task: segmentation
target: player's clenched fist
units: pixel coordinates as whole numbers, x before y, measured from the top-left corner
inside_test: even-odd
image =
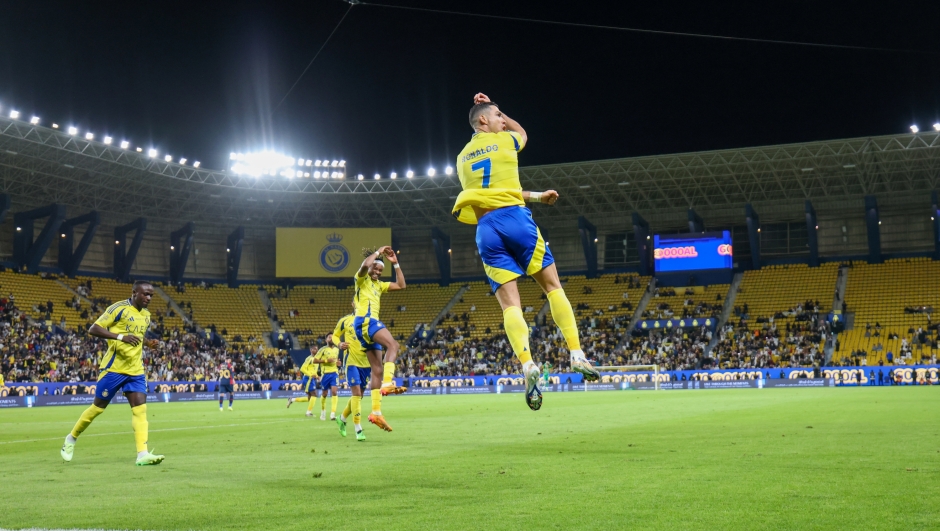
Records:
[[[482,93],[477,93],[474,97],[474,104],[489,103],[491,102],[490,98],[484,94]]]
[[[548,190],[543,192],[541,196],[541,202],[545,204],[552,205],[558,200],[559,194],[556,190]]]

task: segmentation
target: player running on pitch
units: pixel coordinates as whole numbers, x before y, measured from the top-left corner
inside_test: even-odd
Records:
[[[379,319],[381,293],[405,289],[406,283],[395,253],[389,246],[384,246],[375,251],[365,250],[366,256],[355,276],[354,315],[353,325],[358,342],[367,355],[371,367],[370,382],[372,406],[372,413],[368,416],[369,421],[386,431],[392,431],[381,411],[382,395],[404,393],[406,388],[394,385],[393,380],[399,345],[385,326]],[[384,268],[383,256],[391,262],[396,272],[396,283],[379,281]],[[382,354],[385,349],[384,364]]]
[[[219,369],[218,385],[219,403],[220,412],[223,412],[223,404],[224,396],[227,392],[229,403],[228,407],[229,411],[233,411],[234,384],[235,386],[234,370],[230,359],[226,359],[225,362],[221,363]]]
[[[132,416],[132,426],[137,449],[136,466],[156,465],[164,461],[164,456],[154,454],[148,450],[148,428],[146,399],[147,393],[147,384],[142,361],[142,352],[145,335],[151,323],[148,307],[154,292],[152,285],[144,281],[136,281],[133,286],[131,298],[111,305],[88,330],[90,335],[108,340],[108,348],[100,363],[100,372],[93,404],[84,411],[63,444],[60,454],[65,461],[70,462],[73,457],[74,447],[80,434],[104,411],[117,393],[122,390],[131,408]],[[155,348],[157,340],[149,340],[147,348]]]
[[[301,382],[301,388],[307,396],[295,398],[289,397],[287,403],[287,409],[294,403],[308,402],[307,409],[305,415],[312,418],[316,399],[317,382],[316,378],[319,362],[315,361],[319,349],[315,346],[311,346],[309,350],[310,354],[305,360],[300,369],[300,371],[303,375]]]
[[[503,311],[505,331],[515,353],[522,365],[526,383],[526,404],[534,411],[541,407],[542,395],[539,383],[539,368],[532,360],[529,344],[529,330],[523,314],[516,279],[525,274],[533,277],[546,294],[554,321],[560,329],[569,347],[571,368],[590,381],[598,379],[599,374],[585,356],[581,348],[574,312],[562,288],[552,254],[526,206],[526,202],[553,204],[559,199],[556,191],[535,192],[523,191],[519,178],[517,153],[525,147],[528,136],[518,123],[501,112],[498,106],[482,93],[478,93],[469,114],[470,125],[476,131],[457,159],[457,171],[463,191],[457,197],[452,213],[460,222],[477,225],[476,242],[484,269]]]
[[[337,384],[338,370],[337,365],[339,361],[340,349],[333,345],[332,334],[327,335],[328,346],[320,348],[314,359],[314,363],[318,364],[318,373],[320,376],[320,388],[322,389],[321,402],[321,410],[320,421],[326,420],[326,397],[332,392],[330,420],[336,420],[336,412],[338,400],[338,389]]]
[[[356,433],[357,441],[366,441],[361,424],[361,403],[365,385],[370,379],[370,362],[364,350],[356,337],[354,325],[355,314],[348,314],[339,320],[331,336],[333,344],[338,345],[340,349],[348,351],[344,361],[347,381],[351,390],[351,396],[339,418],[336,419],[341,436],[346,437],[347,419],[352,417]]]

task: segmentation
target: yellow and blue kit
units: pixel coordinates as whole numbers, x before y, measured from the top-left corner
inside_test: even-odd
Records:
[[[339,349],[336,347],[322,347],[314,358],[321,362],[318,366],[318,372],[322,375],[320,383],[321,389],[327,389],[337,385],[338,370],[336,361],[330,362],[326,360],[334,359],[339,360]]]
[[[316,357],[317,356],[310,354],[305,360],[300,369],[303,375],[301,383],[302,388],[305,393],[315,392],[317,385],[316,374],[317,376],[317,364],[313,363]]]
[[[116,339],[108,340],[108,348],[99,364],[100,373],[96,388],[96,398],[109,402],[122,388],[124,393],[135,392],[147,393],[147,383],[142,361],[143,340],[151,322],[149,310],[145,308],[138,310],[132,305],[130,298],[111,305],[94,323],[116,334],[133,335],[139,338],[140,342],[135,346]]]
[[[386,327],[379,319],[380,299],[382,294],[388,291],[390,283],[379,280],[375,282],[367,273],[360,277],[357,272],[355,279],[355,285],[356,289],[354,297],[355,308],[354,317],[354,327],[356,338],[363,350],[382,350],[382,346],[373,341],[373,334]]]
[[[337,345],[345,341],[349,346],[344,362],[348,385],[353,386],[364,386],[370,381],[371,373],[371,367],[364,348],[357,338],[355,323],[356,317],[353,313],[340,319],[333,332],[333,342]]]
[[[458,196],[452,213],[460,222],[477,225],[476,241],[486,274],[494,291],[504,284],[522,276],[536,273],[554,262],[553,256],[524,202],[518,170],[518,152],[525,148],[522,136],[515,132],[504,131],[496,133],[477,132],[457,158],[457,171],[463,190]],[[490,211],[479,220],[474,207]]]

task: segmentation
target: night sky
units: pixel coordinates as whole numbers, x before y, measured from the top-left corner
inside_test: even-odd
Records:
[[[932,54],[845,50],[667,36],[426,13],[362,5],[354,7],[313,66],[276,113],[274,109],[349,6],[340,0],[296,2],[250,2],[198,0],[183,3],[8,1],[0,3],[0,113],[13,108],[44,120],[112,136],[214,168],[226,167],[229,152],[269,147],[296,157],[346,159],[352,172],[387,174],[450,165],[471,134],[466,116],[476,92],[483,91],[526,128],[531,141],[520,162],[532,165],[907,132],[913,122],[928,131],[940,118],[940,2],[888,3],[753,2],[722,5],[712,2],[547,2],[390,0],[386,3],[519,17],[674,31],[928,51]]]

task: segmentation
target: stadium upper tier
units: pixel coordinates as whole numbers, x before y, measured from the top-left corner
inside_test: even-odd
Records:
[[[26,210],[53,201],[82,209],[92,206],[102,212],[130,217],[261,226],[360,226],[423,227],[455,223],[449,210],[460,187],[456,175],[358,181],[350,178],[356,171],[350,168],[345,179],[288,178],[279,176],[249,177],[182,164],[0,115],[0,172],[15,205]],[[539,208],[542,219],[571,219],[581,215],[607,219],[612,211],[639,211],[651,221],[658,216],[673,217],[691,206],[714,217],[739,216],[743,203],[753,203],[765,215],[801,208],[806,198],[812,198],[817,209],[843,209],[869,194],[877,194],[882,204],[903,204],[936,188],[936,176],[940,171],[940,134],[929,130],[920,133],[594,161],[519,168],[524,186],[534,190],[556,189],[562,198],[554,208]]]
[[[102,303],[100,308],[107,308],[110,304],[130,298],[132,293],[132,284],[120,283],[110,279],[94,277],[83,277],[69,278],[65,277],[60,280],[76,290],[81,286],[85,291],[86,297],[93,300],[100,299]],[[170,329],[183,327],[183,321],[179,315],[170,311],[167,301],[157,293],[155,293],[148,308],[151,312],[153,321],[158,322],[162,317],[164,326]],[[91,315],[91,320],[97,319],[98,315]],[[90,284],[91,289],[87,289]]]
[[[54,325],[59,325],[63,317],[68,328],[77,328],[86,326],[90,320],[81,317],[81,310],[67,305],[76,296],[54,280],[44,279],[37,275],[26,275],[5,271],[0,273],[0,292],[5,297],[13,296],[17,307],[35,320],[45,323],[47,314]],[[52,311],[48,312],[48,304],[52,302]],[[82,304],[79,308],[89,308],[89,304]],[[98,318],[89,314],[91,320]]]
[[[170,296],[186,311],[192,310],[193,323],[204,328],[215,326],[217,333],[221,334],[227,342],[236,342],[236,336],[240,337],[242,342],[254,346],[263,344],[265,336],[271,334],[271,327],[260,298],[258,286],[246,285],[233,289],[220,285],[205,288],[187,284],[184,292],[170,291]]]
[[[746,304],[749,318],[747,322],[749,331],[762,328],[763,323],[771,319],[780,331],[785,331],[787,325],[794,322],[798,307],[803,308],[810,301],[819,303],[818,314],[824,316],[831,311],[836,285],[839,263],[826,263],[814,269],[802,264],[775,266],[769,266],[759,270],[745,272],[735,300],[735,306],[743,309]]]

